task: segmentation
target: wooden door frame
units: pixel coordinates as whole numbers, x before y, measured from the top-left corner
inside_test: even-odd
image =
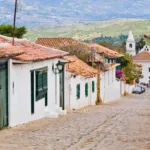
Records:
[[[8,111],[9,107],[8,94],[8,63],[7,59],[0,59],[0,70],[5,69],[6,73],[6,79],[5,77],[6,83],[6,98],[7,108],[6,106],[7,113],[6,111],[7,115],[6,113],[7,117],[7,125],[6,126],[10,125],[9,124],[9,109]],[[1,60],[2,60],[2,61],[1,62]]]
[[[65,111],[65,78],[64,80],[65,74],[65,69],[63,65],[63,69],[61,73],[60,75],[59,73],[59,77],[63,79],[59,79],[62,80],[62,84],[59,89],[61,90],[62,89],[63,90],[62,94],[63,92],[62,100],[62,104],[63,102],[62,107],[61,104],[61,98],[59,98],[60,100],[60,108],[61,106],[63,111],[64,109]],[[60,90],[60,95],[61,93],[61,92]],[[62,95],[58,96],[61,97],[61,96]],[[61,88],[61,86],[62,86],[62,87]]]

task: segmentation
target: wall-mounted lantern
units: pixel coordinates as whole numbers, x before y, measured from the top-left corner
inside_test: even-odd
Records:
[[[55,74],[60,74],[63,70],[64,66],[66,62],[62,62],[58,61],[57,65],[56,63],[56,68],[55,68],[53,63],[52,70]]]

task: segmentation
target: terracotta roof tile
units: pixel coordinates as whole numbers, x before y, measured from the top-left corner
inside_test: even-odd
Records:
[[[0,58],[9,57],[13,57],[18,55],[23,54],[24,51],[17,47],[13,46],[12,46],[9,44],[5,44],[7,43],[3,44],[0,44]]]
[[[83,76],[88,78],[91,77],[95,76],[96,75],[98,71],[92,67],[89,66],[85,63],[79,59],[75,56],[64,56],[63,58],[68,61],[69,61],[66,66],[66,70],[69,72],[73,73],[77,75]]]
[[[78,45],[78,47],[82,50],[87,50],[88,48],[89,52],[91,48],[91,44],[86,43],[78,41],[79,40],[75,40],[71,38],[38,38],[36,42],[37,43],[45,46],[57,48],[61,48],[62,46],[73,45]],[[103,53],[108,56],[113,57],[121,57],[124,56],[115,51],[109,49],[105,47],[101,46],[97,44],[92,44],[93,48],[95,48],[97,52],[102,53]]]
[[[108,56],[111,57],[120,57],[124,56],[115,51],[102,46],[98,44],[92,44],[92,46],[96,51],[98,53],[103,53]]]
[[[144,51],[141,52],[134,56],[133,59],[134,61],[145,60],[146,62],[146,60],[150,61],[150,52],[144,50]]]
[[[23,39],[24,40],[15,39],[15,46],[9,48],[9,51],[14,51],[14,52],[18,50],[19,49],[23,51],[24,53],[20,55],[13,58],[13,59],[23,61],[39,61],[49,59],[55,58],[62,57],[67,54],[69,53],[63,52],[63,51],[52,48],[45,47],[37,44],[35,43],[33,43]],[[4,36],[0,36],[0,43],[7,43],[11,44],[12,39]]]

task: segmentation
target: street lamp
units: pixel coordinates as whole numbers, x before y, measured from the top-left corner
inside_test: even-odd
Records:
[[[53,63],[52,69],[55,74],[59,74],[63,71],[64,65],[66,62],[62,62],[58,61],[57,65],[56,63],[56,68],[55,68]]]

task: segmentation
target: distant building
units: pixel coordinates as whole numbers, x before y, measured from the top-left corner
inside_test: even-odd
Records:
[[[136,55],[133,57],[134,62],[138,64],[141,64],[142,66],[142,73],[143,77],[144,78],[140,79],[140,82],[146,83],[150,83],[150,52],[145,50],[144,50],[142,51],[141,51]]]
[[[149,37],[145,35],[143,36],[145,37],[140,40],[141,41],[136,42],[132,33],[132,31],[129,31],[129,35],[127,40],[126,43],[126,53],[132,55],[133,57],[133,61],[138,64],[141,64],[142,66],[142,73],[143,77],[144,78],[140,79],[140,82],[146,83],[150,83],[150,47],[148,43],[148,40],[150,37]]]
[[[132,56],[136,55],[136,44],[132,31],[129,31],[129,35],[127,40],[126,43],[126,53],[132,55]]]

